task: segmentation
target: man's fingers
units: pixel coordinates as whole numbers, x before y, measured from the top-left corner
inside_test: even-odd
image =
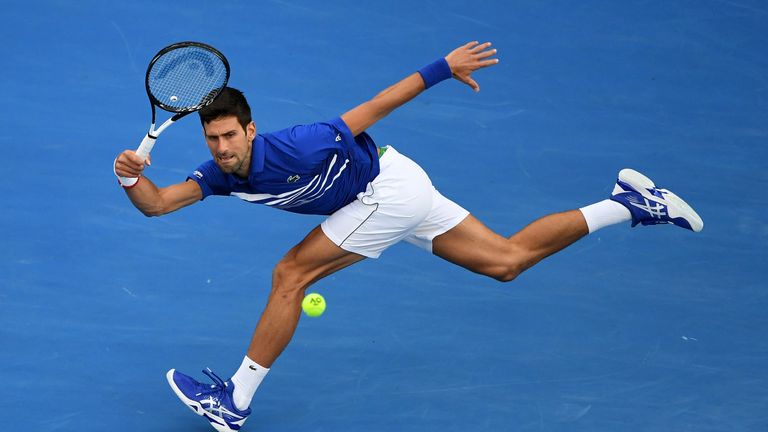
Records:
[[[482,61],[478,62],[478,69],[488,67],[496,64],[499,63],[499,59],[489,59]]]
[[[467,82],[467,83],[475,92],[479,92],[480,91],[480,87],[479,86],[475,80],[471,78],[469,78]]]
[[[490,47],[491,46],[491,42],[486,42],[482,44],[478,44],[469,50],[472,52],[475,53],[486,49]]]
[[[141,176],[146,166],[149,166],[151,162],[148,155],[145,161],[132,150],[126,150],[119,154],[114,163],[114,170],[117,175],[123,177],[128,177],[133,178]]]
[[[143,167],[143,163],[132,160],[119,159],[116,165],[124,169],[134,171],[138,171],[142,169]]]
[[[479,86],[475,80],[469,75],[468,74],[466,75],[455,75],[455,78],[471,87],[475,92],[479,91]]]
[[[132,163],[136,165],[143,165],[144,161],[134,152],[132,151],[127,151],[123,153],[128,160]]]
[[[497,49],[489,49],[491,50],[482,51],[476,54],[475,57],[481,59],[489,57],[497,54]]]
[[[454,50],[446,56],[454,78],[470,86],[476,92],[480,91],[480,86],[472,79],[471,74],[476,70],[494,65],[500,61],[496,58],[492,58],[499,52],[494,48],[490,48],[492,44],[491,42],[480,43],[477,41],[472,41]]]
[[[140,173],[144,168],[144,161],[132,151],[126,151],[118,157],[116,164],[119,167],[125,170],[130,171],[135,174]]]
[[[135,169],[135,168],[125,164],[118,163],[115,167],[115,172],[119,175],[125,177],[136,177],[141,174],[141,170]]]

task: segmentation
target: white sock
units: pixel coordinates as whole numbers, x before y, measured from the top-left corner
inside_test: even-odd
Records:
[[[631,220],[631,213],[624,205],[606,198],[605,200],[599,202],[579,209],[585,217],[589,230],[590,234],[604,227],[619,223],[625,222]]]
[[[244,410],[248,408],[253,397],[257,389],[269,371],[270,369],[262,366],[253,361],[249,357],[245,356],[243,361],[236,373],[232,376],[231,380],[234,385],[233,397],[235,405],[239,410]]]

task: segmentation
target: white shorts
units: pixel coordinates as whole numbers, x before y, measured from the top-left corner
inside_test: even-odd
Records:
[[[427,175],[419,165],[398,152],[389,145],[380,159],[380,174],[368,185],[366,190],[357,195],[357,199],[329,216],[320,226],[327,237],[342,249],[371,258],[378,258],[382,252],[402,239],[432,252],[432,239],[456,226],[469,215],[468,211],[442,195],[435,189]]]

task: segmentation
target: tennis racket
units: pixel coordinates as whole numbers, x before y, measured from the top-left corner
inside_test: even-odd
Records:
[[[166,47],[159,51],[150,62],[146,74],[146,90],[151,105],[152,119],[150,129],[135,152],[142,160],[146,160],[160,134],[174,122],[189,114],[197,111],[212,103],[226,86],[230,75],[230,69],[228,61],[218,50],[206,44],[198,42],[179,42]],[[156,107],[175,114],[159,127],[155,129],[156,119]],[[139,178],[130,178],[120,177],[120,183],[128,188],[137,182]]]

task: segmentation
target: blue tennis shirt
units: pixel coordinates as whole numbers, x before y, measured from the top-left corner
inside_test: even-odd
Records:
[[[372,138],[364,132],[354,137],[342,119],[338,117],[327,122],[296,126],[270,133],[258,134],[253,141],[249,178],[245,179],[222,172],[213,160],[203,163],[188,177],[199,184],[203,193],[203,199],[211,195],[235,196],[249,202],[261,204],[295,213],[329,215],[354,200],[379,173],[378,150]]]

